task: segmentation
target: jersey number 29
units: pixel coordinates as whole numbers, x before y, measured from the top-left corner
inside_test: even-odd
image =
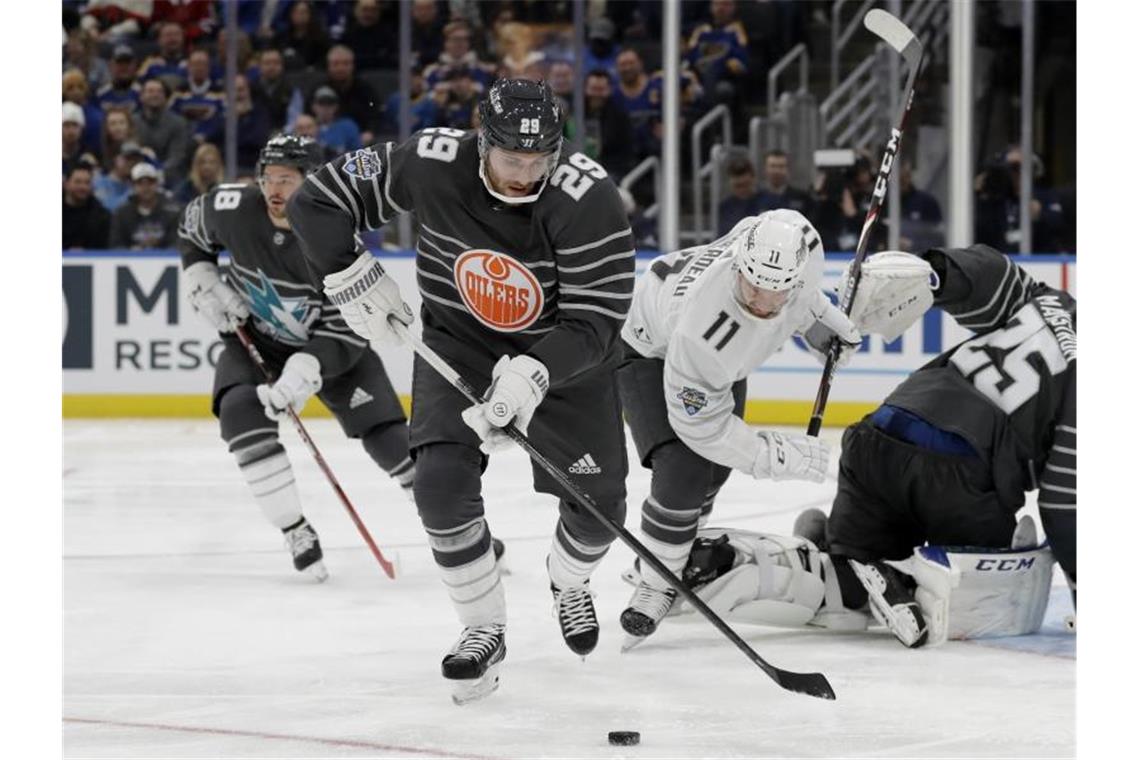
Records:
[[[417,144],[417,154],[422,157],[447,162],[453,161],[456,157],[459,145],[458,139],[464,135],[464,131],[452,128],[438,127],[423,130],[422,135]]]
[[[603,179],[608,175],[603,167],[582,153],[573,153],[569,158],[568,163],[559,165],[551,177],[550,184],[560,188],[576,201],[581,199],[584,194],[593,186],[595,180]]]

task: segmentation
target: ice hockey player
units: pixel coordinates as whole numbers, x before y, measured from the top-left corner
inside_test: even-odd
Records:
[[[1026,580],[1024,588],[1013,581],[1027,564],[1000,561],[1000,555],[985,552],[1010,546],[1015,532],[1015,515],[1025,503],[1025,492],[1037,490],[1041,521],[1053,555],[1065,574],[1076,600],[1076,300],[1068,293],[1035,281],[1009,258],[985,245],[959,249],[933,249],[920,254],[938,278],[933,302],[975,335],[930,361],[900,384],[878,409],[844,432],[837,494],[824,527],[820,514],[801,515],[796,531],[816,541],[832,555],[846,608],[859,608],[864,602],[904,645],[915,648],[940,635],[941,621],[926,618],[945,614],[945,599],[931,598],[931,571],[942,572],[946,593],[952,587],[971,615],[981,619],[1009,616],[1008,634],[1018,632],[1019,610],[1044,608],[1049,590],[1048,574]],[[910,558],[910,576],[899,570],[898,562]],[[964,550],[944,547],[966,547],[967,562],[955,556]],[[920,593],[916,598],[913,577],[920,577]]]
[[[414,212],[419,234],[416,258],[424,342],[485,393],[486,402],[474,406],[417,356],[414,373],[411,442],[417,470],[415,500],[437,565],[464,630],[441,664],[458,704],[485,695],[497,687],[499,666],[505,655],[506,600],[492,552],[480,487],[488,453],[510,441],[501,428],[513,420],[542,452],[577,480],[604,512],[620,523],[624,519],[627,464],[614,368],[619,358],[618,337],[635,281],[633,242],[618,191],[602,166],[582,154],[562,151],[563,112],[547,84],[518,79],[496,81],[480,106],[481,124],[476,132],[430,127],[401,143],[382,143],[342,156],[312,175],[290,203],[289,214],[314,269],[324,276],[325,291],[357,334],[378,341],[399,342],[388,317],[410,325],[413,315],[377,259],[358,253],[352,238],[358,230],[377,228],[400,213]],[[547,561],[555,612],[567,647],[583,657],[595,648],[599,630],[588,579],[614,539],[608,528],[572,501],[543,470],[534,468],[534,489],[560,497],[559,515]]]
[[[409,456],[406,418],[380,360],[365,341],[346,326],[338,311],[314,284],[285,212],[287,201],[320,162],[320,147],[311,139],[284,135],[271,138],[261,151],[257,167],[258,185],[223,184],[194,199],[184,210],[178,234],[185,282],[193,308],[222,333],[224,348],[217,358],[211,407],[220,422],[221,434],[266,518],[283,532],[296,569],[325,581],[327,574],[317,533],[303,515],[291,465],[278,437],[278,424],[289,406],[299,412],[314,394],[330,408],[348,437],[359,439],[370,456],[407,491],[411,489],[415,468]],[[233,332],[243,324],[277,380],[267,383]],[[220,275],[217,254],[225,248],[232,256],[227,283]]]
[[[859,330],[820,289],[824,258],[819,236],[806,218],[794,210],[778,209],[742,220],[724,237],[710,244],[659,256],[638,281],[628,319],[622,331],[626,358],[618,374],[623,407],[642,464],[652,470],[650,493],[642,504],[642,539],[668,569],[678,574],[685,565],[702,514],[707,515],[718,491],[734,468],[761,479],[801,479],[821,483],[827,471],[828,447],[818,438],[750,428],[742,419],[747,376],[796,334],[821,352],[834,334],[852,350],[862,342]],[[628,649],[652,633],[675,599],[673,588],[650,568],[644,568],[643,578],[621,618]]]

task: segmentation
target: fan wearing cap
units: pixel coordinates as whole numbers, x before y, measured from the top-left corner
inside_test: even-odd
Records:
[[[419,236],[416,257],[424,341],[485,392],[486,403],[473,405],[417,357],[414,375],[411,443],[417,461],[416,502],[436,562],[464,631],[441,665],[461,702],[489,692],[497,683],[495,671],[505,652],[506,602],[492,551],[480,484],[489,453],[512,444],[501,428],[512,422],[525,431],[537,449],[575,478],[603,510],[620,522],[624,515],[626,454],[613,369],[618,359],[619,333],[633,289],[634,246],[620,195],[604,168],[583,154],[563,152],[563,112],[546,83],[501,78],[480,105],[480,129],[427,128],[402,143],[380,143],[336,159],[311,176],[290,202],[289,215],[310,261],[350,326],[365,338],[399,343],[389,317],[411,325],[414,315],[378,259],[358,252],[353,236],[414,210]],[[561,499],[547,566],[563,639],[581,657],[594,650],[599,632],[588,580],[614,540],[608,528],[578,508],[545,471],[535,469],[534,488]]]
[[[375,462],[409,494],[414,471],[409,455],[406,417],[378,356],[344,324],[337,311],[314,285],[285,212],[286,203],[322,159],[318,144],[308,138],[282,134],[270,139],[259,154],[257,185],[222,184],[195,198],[184,210],[178,234],[185,283],[193,309],[222,334],[223,349],[216,361],[212,408],[220,423],[220,433],[267,520],[283,532],[295,568],[322,580],[327,576],[318,535],[302,514],[300,497],[288,457],[278,438],[278,424],[289,408],[299,413],[314,394],[319,397],[337,418],[348,438],[358,439]],[[276,380],[267,384],[233,331],[242,323]],[[229,281],[221,280],[217,257],[224,248],[231,254]]]
[[[332,87],[324,84],[314,92],[311,109],[318,126],[318,140],[322,145],[337,154],[361,148],[361,133],[356,123],[350,118],[340,114],[340,98]]]
[[[140,87],[136,79],[137,69],[137,58],[132,48],[124,43],[114,46],[109,66],[111,81],[100,88],[95,94],[94,101],[103,111],[112,106],[125,106],[133,113],[140,105]]]
[[[169,248],[175,244],[179,212],[162,186],[161,172],[149,161],[141,161],[133,166],[130,173],[132,190],[126,202],[120,205],[111,216],[110,247],[135,250]]]
[[[727,235],[712,243],[659,256],[638,282],[627,322],[624,326],[625,360],[617,375],[624,409],[642,465],[652,470],[650,492],[642,505],[642,541],[676,575],[683,570],[700,521],[708,516],[717,493],[734,468],[759,479],[824,481],[828,460],[828,446],[816,437],[751,428],[742,420],[748,376],[796,334],[821,352],[835,335],[849,351],[861,344],[860,331],[821,291],[824,256],[818,233],[802,214],[785,208],[743,219]],[[620,620],[632,646],[653,632],[673,602],[674,590],[651,568],[643,566],[641,581]]]

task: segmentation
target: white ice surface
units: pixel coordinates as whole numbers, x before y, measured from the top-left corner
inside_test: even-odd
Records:
[[[618,576],[633,554],[618,542],[592,580],[602,627],[600,646],[584,662],[565,649],[552,618],[544,560],[556,515],[552,499],[531,493],[527,458],[518,450],[497,455],[483,481],[490,526],[507,544],[508,652],[499,691],[481,703],[456,708],[439,673],[439,660],[460,631],[435,570],[413,507],[333,421],[315,420],[308,427],[385,554],[399,563],[396,581],[387,580],[366,549],[321,474],[291,429],[282,427],[308,516],[320,533],[332,579],[322,586],[293,570],[279,533],[261,517],[211,421],[68,421],[64,428],[64,748],[67,757],[859,757],[1072,757],[1075,753],[1075,660],[956,642],[934,649],[907,651],[881,630],[858,635],[746,627],[738,631],[765,658],[782,669],[826,673],[839,699],[831,703],[781,690],[703,620],[668,623],[645,645],[622,656],[617,619],[631,592]],[[835,484],[759,483],[735,473],[721,493],[713,523],[789,534],[794,516],[808,505],[828,508]],[[631,504],[626,524],[634,532],[649,473],[634,464],[628,483]],[[638,747],[608,747],[608,730],[640,730]],[[838,446],[837,430],[824,435]]]

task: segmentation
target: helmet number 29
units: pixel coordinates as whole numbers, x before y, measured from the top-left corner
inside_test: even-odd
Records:
[[[603,167],[585,155],[579,152],[570,156],[567,164],[560,164],[551,177],[550,181],[551,185],[559,187],[577,202],[593,185],[595,180],[603,179],[608,175]]]
[[[455,161],[459,145],[458,139],[464,135],[464,131],[451,128],[440,127],[424,129],[417,145],[417,154],[421,157],[447,162]]]

